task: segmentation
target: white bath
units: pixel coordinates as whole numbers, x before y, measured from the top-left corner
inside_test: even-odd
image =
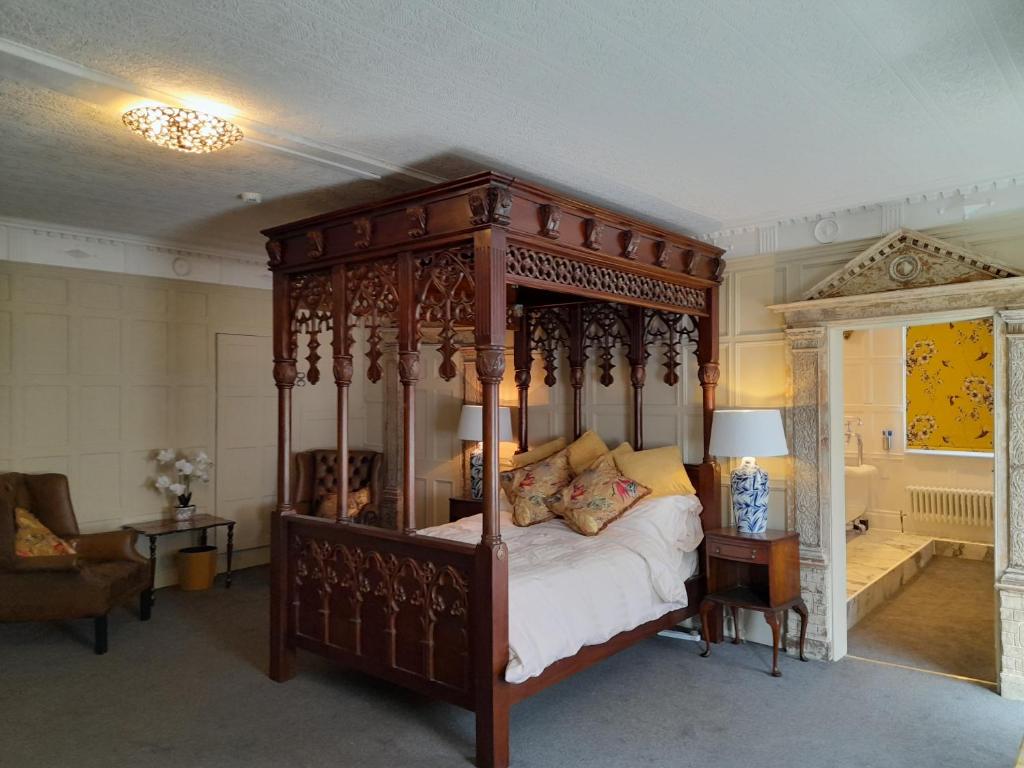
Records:
[[[875,465],[863,464],[859,466],[846,466],[845,471],[845,502],[846,508],[845,519],[847,523],[866,518],[875,509],[879,476],[879,470]]]

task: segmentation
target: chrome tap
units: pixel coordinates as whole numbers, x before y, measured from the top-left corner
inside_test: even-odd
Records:
[[[857,466],[863,465],[863,439],[859,429],[854,431],[854,421],[858,428],[862,427],[863,423],[861,418],[858,417],[854,418],[847,418],[845,421],[845,441],[848,446],[852,437],[856,437],[857,445]]]

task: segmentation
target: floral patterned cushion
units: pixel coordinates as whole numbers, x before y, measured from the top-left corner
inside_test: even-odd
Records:
[[[591,463],[609,452],[607,445],[594,431],[588,430],[572,443],[568,447],[570,465],[574,474],[579,474],[586,470]]]
[[[28,510],[19,507],[15,509],[16,534],[15,539],[15,552],[18,557],[49,557],[75,554],[75,548],[54,534],[33,515]]]
[[[546,499],[567,485],[572,476],[567,449],[563,450],[548,458],[521,468],[502,473],[501,478],[502,486],[513,505],[513,522],[518,526],[524,527],[552,519],[555,515],[547,508]]]
[[[618,473],[613,464],[601,463],[596,467],[586,470],[558,493],[547,500],[551,509],[565,520],[572,529],[584,535],[596,535],[641,499],[650,494],[650,489]]]
[[[371,492],[369,486],[348,493],[348,517],[357,516],[371,501]],[[337,493],[329,493],[323,497],[318,506],[316,514],[320,517],[333,519],[337,517],[338,497]]]

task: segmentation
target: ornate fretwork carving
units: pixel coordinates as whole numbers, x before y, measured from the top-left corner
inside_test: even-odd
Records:
[[[279,241],[273,240],[269,240],[265,245],[268,258],[268,263],[270,267],[275,267],[281,265],[283,262],[282,245]]]
[[[318,351],[320,345],[319,334],[332,330],[332,288],[330,271],[297,274],[290,278],[289,289],[291,328],[291,358],[295,357],[298,346],[298,335],[303,332],[309,335],[307,361],[309,365],[306,379],[314,385],[319,381],[320,375],[318,365],[321,358]]]
[[[595,218],[590,217],[585,219],[585,235],[584,246],[593,250],[600,250],[602,237],[605,227],[604,223]]]
[[[667,267],[668,245],[666,241],[661,240],[655,243],[655,256],[654,265],[660,267]]]
[[[502,187],[489,187],[485,190],[478,190],[470,193],[468,199],[471,212],[471,222],[475,225],[491,223],[506,226],[510,223],[510,216],[512,204],[512,194],[509,189]]]
[[[379,663],[460,691],[468,691],[470,683],[469,654],[469,574],[456,566],[330,540],[297,534],[289,541],[289,560],[294,563],[289,588],[294,633],[324,646],[342,649],[358,656],[377,657]]]
[[[605,387],[610,386],[614,380],[612,372],[614,368],[614,352],[617,347],[628,343],[629,332],[622,307],[616,304],[606,303],[586,304],[583,309],[584,350],[593,349],[597,354],[597,362],[601,371],[600,382]]]
[[[530,341],[532,350],[541,355],[545,371],[544,383],[550,387],[557,383],[557,363],[560,349],[567,346],[569,338],[567,309],[563,307],[541,307],[528,310],[531,335]]]
[[[364,249],[370,246],[372,238],[372,220],[367,217],[360,217],[353,220],[353,245],[357,248]]]
[[[427,209],[423,206],[415,206],[406,209],[406,213],[408,229],[408,236],[411,238],[416,238],[424,236],[427,232]]]
[[[325,249],[324,237],[322,231],[318,230],[311,230],[307,232],[307,257],[311,260],[318,260],[324,255]]]
[[[640,235],[632,230],[623,230],[622,235],[623,248],[622,255],[623,257],[630,260],[635,260],[640,241]]]
[[[509,275],[548,282],[553,284],[599,292],[611,296],[642,296],[657,303],[688,309],[703,311],[706,305],[706,298],[703,290],[677,284],[644,275],[637,275],[614,269],[589,264],[569,258],[518,246],[510,246],[507,254],[506,269]]]
[[[347,274],[347,299],[349,314],[357,320],[363,319],[368,330],[367,341],[367,376],[371,382],[378,382],[382,376],[381,357],[381,328],[397,324],[398,298],[397,265],[394,259],[369,261],[349,266]]]
[[[559,236],[559,230],[562,214],[559,206],[552,204],[543,204],[539,208],[541,223],[541,234],[546,237],[556,240]]]
[[[475,297],[474,264],[471,251],[451,249],[434,252],[417,257],[417,299],[419,324],[439,324],[439,351],[442,357],[439,373],[444,380],[451,380],[458,373],[453,358],[458,349],[456,342],[456,326],[472,326],[474,322]]]
[[[697,326],[693,317],[686,315],[659,310],[646,310],[644,339],[646,347],[654,343],[661,344],[663,351],[665,372],[663,379],[666,384],[673,386],[679,382],[678,370],[683,342],[695,343],[697,339]]]

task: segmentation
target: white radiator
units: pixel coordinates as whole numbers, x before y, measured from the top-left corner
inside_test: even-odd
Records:
[[[908,522],[935,525],[967,526],[973,528],[991,528],[993,524],[993,491],[919,486],[906,486]]]

